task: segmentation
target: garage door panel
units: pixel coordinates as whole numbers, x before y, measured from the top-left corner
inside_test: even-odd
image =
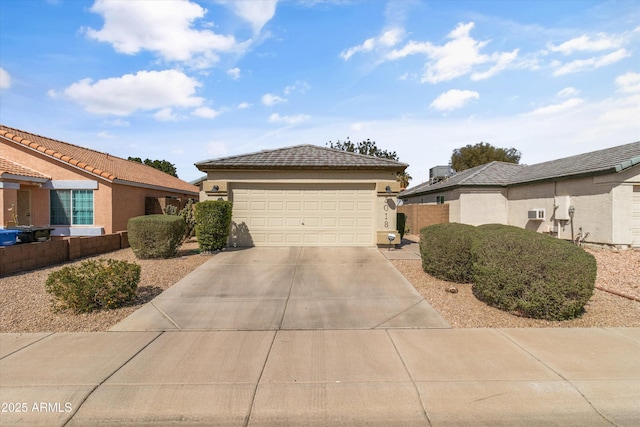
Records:
[[[373,184],[274,184],[248,183],[232,186],[233,221],[237,223],[243,222],[247,224],[251,242],[257,246],[266,245],[320,245],[329,246],[338,245],[351,246],[355,245],[368,246],[374,243],[374,214],[375,188]]]

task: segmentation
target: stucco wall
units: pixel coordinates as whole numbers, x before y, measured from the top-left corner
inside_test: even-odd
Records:
[[[460,194],[458,206],[459,210],[458,219],[456,222],[473,225],[489,224],[493,223],[504,224],[508,224],[508,211],[506,195],[506,189],[492,189],[472,188],[467,192]]]
[[[399,234],[397,234],[397,220],[396,216],[397,208],[395,201],[400,189],[399,184],[396,179],[396,172],[375,170],[291,170],[215,170],[207,172],[207,179],[203,183],[199,201],[220,199],[229,200],[230,196],[229,189],[233,187],[233,183],[304,183],[310,184],[325,183],[371,183],[376,185],[375,220],[376,227],[374,241],[378,244],[389,244],[388,233],[396,233],[397,237],[395,243],[400,243]],[[385,191],[386,185],[391,188],[390,194]],[[219,191],[212,191],[214,185],[218,186]]]
[[[145,215],[145,197],[162,197],[171,196],[180,198],[185,200],[190,197],[196,198],[198,196],[151,188],[116,184],[90,174],[78,168],[54,161],[38,152],[24,148],[1,142],[3,155],[10,160],[35,170],[50,177],[54,180],[85,181],[91,181],[97,183],[97,189],[93,192],[94,202],[94,222],[93,227],[102,228],[104,233],[109,234],[125,230],[129,217]],[[26,186],[23,181],[21,189],[32,189],[32,225],[49,225],[50,215],[50,205],[49,190],[45,188],[37,189],[36,187]],[[1,190],[3,210],[1,218],[2,226],[7,222],[7,209],[12,203],[16,203],[15,198],[16,190],[5,190]]]
[[[509,224],[541,232],[557,233],[558,238],[569,239],[576,238],[582,229],[582,233],[589,233],[586,242],[622,245],[629,245],[633,242],[631,232],[633,183],[640,182],[640,166],[621,173],[587,177],[510,187],[508,191],[509,204]],[[569,205],[574,207],[573,226],[571,220],[556,220],[555,196],[569,196]],[[527,211],[536,208],[546,209],[546,221],[531,221],[527,219]]]

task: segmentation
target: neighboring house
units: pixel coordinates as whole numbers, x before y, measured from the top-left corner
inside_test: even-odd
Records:
[[[199,200],[229,200],[233,202],[233,222],[230,246],[372,246],[378,244],[389,244],[389,234],[395,235],[394,243],[401,243],[396,231],[396,198],[400,189],[396,176],[406,169],[407,165],[398,161],[351,153],[340,150],[310,145],[299,145],[291,147],[199,162],[196,167],[207,174],[207,180],[203,182]]]
[[[161,207],[167,204],[185,203],[190,198],[197,199],[199,188],[151,167],[107,154],[0,125],[0,226],[19,225],[49,226],[54,228],[53,235],[62,236],[75,236],[105,234],[126,230],[128,218],[154,212],[161,212]]]
[[[640,247],[640,141],[611,148],[528,166],[499,162],[493,162],[463,171],[443,181],[431,185],[425,183],[406,190],[398,196],[404,203],[449,204],[449,221],[477,225],[492,223],[508,224],[573,240],[580,238],[588,242],[616,245]]]

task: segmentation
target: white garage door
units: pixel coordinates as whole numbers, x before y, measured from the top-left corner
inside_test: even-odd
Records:
[[[632,226],[633,246],[640,247],[640,186],[633,186],[633,198],[632,221]]]
[[[236,242],[238,246],[369,246],[374,244],[374,214],[375,192],[374,184],[274,184],[234,184],[232,189],[233,215],[232,243]]]

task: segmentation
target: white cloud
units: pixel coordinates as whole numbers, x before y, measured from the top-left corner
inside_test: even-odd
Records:
[[[552,115],[561,113],[569,111],[582,104],[583,104],[584,100],[580,98],[571,98],[566,101],[560,103],[538,108],[527,114],[536,116],[541,115]]]
[[[239,80],[241,75],[241,71],[240,68],[236,67],[227,70],[227,75],[233,79],[234,80]]]
[[[10,75],[5,69],[0,67],[0,89],[6,89],[10,87],[11,85],[11,79]]]
[[[567,41],[558,45],[548,44],[548,49],[553,52],[560,52],[567,55],[577,51],[593,51],[591,52],[616,49],[621,46],[622,40],[618,37],[608,35],[604,33],[597,33],[593,39],[589,35],[584,35]]]
[[[232,8],[238,16],[250,23],[255,34],[259,33],[265,24],[275,16],[277,0],[232,0],[224,3]]]
[[[616,78],[615,82],[618,87],[618,92],[627,93],[635,93],[640,92],[640,73],[628,72]]]
[[[192,115],[203,118],[212,119],[216,117],[220,114],[220,112],[210,108],[206,107],[199,107],[192,112]]]
[[[204,17],[207,11],[199,5],[190,1],[119,1],[97,0],[90,10],[103,16],[105,25],[99,31],[89,27],[84,30],[87,36],[98,41],[110,43],[117,52],[133,55],[143,50],[151,51],[168,61],[183,61],[196,68],[208,68],[218,61],[217,52],[234,52],[243,51],[247,46],[237,42],[232,35],[220,35],[208,30],[193,29],[195,21]]]
[[[263,95],[262,100],[261,98],[262,103],[266,106],[272,106],[277,104],[286,102],[287,100],[283,98],[273,94],[268,93],[268,94]]]
[[[610,53],[602,56],[589,58],[590,59],[580,59],[572,61],[562,65],[558,64],[558,68],[554,71],[553,75],[558,76],[567,74],[595,69],[609,65],[619,61],[631,55],[626,49],[622,48]]]
[[[105,124],[115,127],[128,127],[130,126],[130,122],[126,120],[121,119],[117,119],[105,121]]]
[[[99,138],[106,139],[113,139],[114,137],[115,136],[107,131],[102,131],[97,134],[97,135]]]
[[[384,32],[379,36],[375,38],[370,38],[364,41],[362,44],[351,47],[342,51],[340,55],[345,61],[348,60],[357,53],[370,52],[377,48],[392,47],[394,46],[402,40],[404,36],[404,30],[400,28],[392,28]]]
[[[478,92],[467,90],[462,90],[452,89],[438,96],[429,106],[440,111],[451,111],[462,107],[467,104],[472,100],[479,99],[480,96]]]
[[[198,107],[203,103],[203,99],[195,96],[196,88],[200,86],[199,82],[176,70],[166,70],[164,71],[141,71],[135,74],[128,74],[121,77],[100,80],[94,83],[91,79],[83,79],[69,86],[60,93],[53,91],[49,91],[49,95],[53,97],[63,96],[83,105],[88,112],[96,114],[109,114],[119,116],[126,116],[138,110],[154,110],[172,107]]]
[[[580,91],[573,87],[568,87],[559,91],[557,94],[558,97],[568,97],[573,96],[579,94]]]
[[[308,90],[312,87],[305,81],[298,80],[293,84],[286,87],[285,87],[284,91],[283,91],[285,95],[290,95],[291,93],[298,92],[302,94],[305,94],[307,90]]]
[[[518,57],[519,49],[515,49],[511,52],[502,52],[493,54],[491,58],[496,64],[488,70],[482,73],[473,73],[470,78],[475,81],[479,80],[483,80],[492,77],[501,71],[509,67]]]
[[[177,121],[179,118],[173,111],[171,107],[167,107],[160,110],[154,114],[154,118],[159,121]]]
[[[243,102],[239,104],[238,104],[237,108],[242,110],[243,109],[247,109],[251,107],[253,105],[247,102]]]
[[[289,125],[293,125],[309,120],[310,116],[302,114],[289,116],[281,116],[277,113],[273,113],[269,118],[269,122],[274,123],[284,123]]]
[[[491,77],[509,66],[517,57],[520,50],[516,49],[510,52],[496,52],[490,55],[485,54],[480,51],[487,46],[490,41],[477,41],[469,35],[475,25],[472,21],[466,24],[460,23],[446,36],[451,40],[442,46],[435,45],[428,41],[424,42],[409,41],[406,45],[401,48],[390,51],[386,56],[386,60],[398,60],[414,54],[422,54],[427,56],[428,61],[425,65],[425,69],[421,82],[437,83],[450,80],[469,73],[478,65],[487,64],[495,64],[488,70],[481,73],[473,73],[472,80],[481,80]]]

